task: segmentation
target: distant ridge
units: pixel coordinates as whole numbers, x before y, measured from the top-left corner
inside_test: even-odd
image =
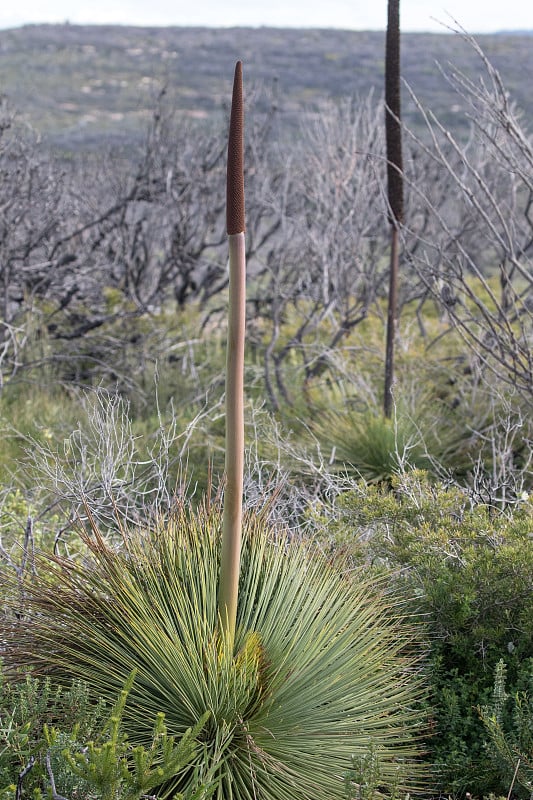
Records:
[[[349,95],[366,96],[372,89],[378,99],[382,95],[384,56],[384,32],[269,28],[152,28],[63,25],[33,25],[0,31],[0,91],[30,124],[51,144],[64,148],[94,148],[113,141],[122,142],[141,136],[160,88],[165,84],[169,101],[178,113],[208,120],[213,115],[227,113],[225,105],[235,61],[243,59],[248,89],[253,89],[255,108],[261,108],[261,87],[279,89],[281,118],[290,123],[306,108],[317,108],[326,102]],[[481,69],[480,60],[462,36],[448,33],[404,33],[402,39],[402,74],[426,107],[430,107],[452,129],[462,124],[461,104],[437,66],[452,65],[475,79]],[[529,90],[529,78],[533,73],[532,31],[514,31],[475,37],[501,75],[508,90],[528,117],[533,117],[533,97]],[[407,101],[404,105],[405,120],[414,121],[414,106]]]

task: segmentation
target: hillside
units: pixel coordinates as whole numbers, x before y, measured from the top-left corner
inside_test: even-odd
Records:
[[[139,135],[159,89],[165,84],[177,110],[201,118],[219,112],[227,98],[234,63],[239,57],[244,61],[247,87],[277,87],[279,106],[290,120],[302,109],[319,105],[325,100],[349,94],[365,94],[372,88],[381,93],[384,59],[384,33],[377,32],[277,29],[140,28],[112,26],[77,26],[67,24],[29,26],[0,32],[0,91],[20,113],[47,140],[63,149],[97,147],[103,143],[120,142]],[[404,34],[402,56],[404,77],[418,96],[451,126],[456,127],[461,104],[440,71],[450,63],[474,78],[479,70],[479,59],[460,35],[442,34]],[[525,76],[533,74],[533,52],[530,35],[505,33],[478,37],[478,41],[503,78],[511,94],[528,116],[533,112],[533,103]],[[406,92],[404,107],[407,120],[412,116],[412,106]]]

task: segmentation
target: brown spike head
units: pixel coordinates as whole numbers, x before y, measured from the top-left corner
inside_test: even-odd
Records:
[[[244,120],[242,62],[238,61],[235,68],[230,123],[228,147],[227,174],[227,231],[229,235],[245,232],[244,174]]]
[[[388,0],[388,20],[386,36],[385,75],[385,101],[386,105],[385,116],[388,183],[388,197],[392,216],[391,223],[402,224],[404,216],[404,200],[402,144],[401,109],[400,78],[400,0]]]

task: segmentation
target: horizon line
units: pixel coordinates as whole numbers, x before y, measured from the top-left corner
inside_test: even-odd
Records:
[[[385,27],[374,27],[352,28],[340,26],[297,25],[253,24],[233,24],[221,25],[169,23],[163,24],[147,24],[120,22],[72,22],[68,19],[60,22],[35,21],[10,24],[4,24],[0,22],[0,32],[14,31],[32,27],[92,28],[127,28],[161,30],[169,29],[244,30],[258,30],[319,31],[324,32],[333,31],[349,33],[385,33]],[[503,35],[533,35],[533,28],[522,27],[484,31],[476,31],[456,29],[446,26],[443,22],[442,30],[434,29],[402,29],[401,34],[418,35],[465,35],[480,36]]]

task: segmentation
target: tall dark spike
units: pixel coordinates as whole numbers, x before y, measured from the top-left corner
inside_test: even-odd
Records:
[[[399,263],[399,229],[403,222],[404,216],[402,140],[400,94],[400,16],[399,12],[400,0],[388,0],[388,20],[386,38],[385,69],[385,120],[386,136],[388,197],[390,210],[391,238],[391,247],[389,280],[384,385],[384,403],[383,408],[385,417],[390,418],[392,414],[393,400],[395,341],[397,327]]]
[[[228,145],[227,178],[227,233],[230,235],[245,232],[244,170],[244,117],[243,94],[242,61],[238,61],[235,68]]]
[[[400,0],[388,0],[388,20],[386,38],[385,69],[385,99],[386,107],[385,112],[386,134],[388,190],[388,197],[394,223],[402,224],[404,216],[402,143],[401,128],[400,69],[400,19],[399,10]]]

